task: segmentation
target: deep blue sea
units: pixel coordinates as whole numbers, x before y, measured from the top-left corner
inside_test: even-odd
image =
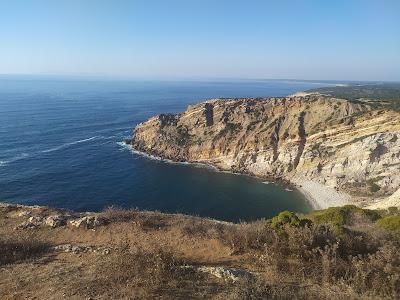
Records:
[[[267,80],[259,81],[148,81],[121,81],[105,80],[2,76],[0,80],[0,201],[27,204],[47,205],[83,211],[98,211],[109,206],[130,207],[167,212],[179,212],[233,221],[270,217],[285,209],[304,212],[311,210],[302,194],[296,191],[291,192],[277,184],[264,184],[260,180],[245,176],[216,172],[206,168],[157,161],[134,153],[119,143],[125,138],[130,137],[134,126],[152,116],[161,113],[172,113],[184,110],[189,105],[208,98],[223,97],[244,97],[283,96],[302,90],[327,85],[323,83]]]

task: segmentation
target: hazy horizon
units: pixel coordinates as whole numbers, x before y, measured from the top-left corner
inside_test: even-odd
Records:
[[[194,76],[176,77],[144,77],[126,76],[82,74],[45,74],[41,73],[33,74],[15,73],[8,74],[4,73],[0,73],[0,79],[31,80],[61,80],[72,81],[76,80],[89,81],[133,81],[177,82],[221,82],[250,81],[256,82],[259,81],[275,81],[282,82],[286,81],[291,82],[302,82],[326,84],[346,84],[391,83],[400,83],[400,80],[367,80],[345,79],[324,79],[312,78],[308,79],[300,78],[251,78],[229,77],[198,77]]]
[[[15,75],[101,77],[116,79],[171,80],[234,80],[251,79],[359,81],[400,81],[400,20],[397,13],[400,9],[400,1],[336,1],[332,2],[306,1],[284,1],[276,2],[254,1],[247,2],[215,1],[112,1],[65,1],[27,0],[22,2],[0,1],[0,33],[2,44],[0,51],[0,74]]]

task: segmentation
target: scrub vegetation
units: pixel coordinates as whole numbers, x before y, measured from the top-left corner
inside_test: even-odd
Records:
[[[34,228],[24,229],[17,226],[33,215],[45,219],[55,214],[73,216],[73,213],[48,208],[32,209],[28,207],[0,206],[0,251],[1,255],[0,282],[0,298],[35,298],[58,299],[63,297],[75,299],[187,299],[191,298],[208,299],[398,299],[400,295],[400,216],[398,208],[385,210],[367,210],[352,206],[339,207],[316,211],[303,215],[285,211],[272,219],[236,224],[183,215],[111,208],[95,216],[108,220],[90,229],[73,227],[68,223],[53,227],[43,223]]]
[[[323,94],[332,96],[337,98],[346,99],[354,102],[367,103],[376,108],[389,108],[395,110],[400,111],[400,83],[377,83],[375,84],[358,84],[341,86],[337,86],[320,88],[309,90],[306,92],[317,92]]]

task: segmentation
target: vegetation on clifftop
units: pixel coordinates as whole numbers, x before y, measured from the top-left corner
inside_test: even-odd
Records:
[[[400,83],[379,83],[375,84],[363,84],[339,86],[327,87],[312,89],[305,92],[315,92],[323,94],[332,96],[338,98],[345,99],[349,100],[353,102],[368,102],[372,107],[379,108],[390,108],[395,110],[400,111]]]
[[[55,226],[47,220],[52,216],[56,215],[74,220],[83,216],[48,208],[32,209],[28,207],[0,206],[0,252],[2,256],[0,272],[0,298],[21,298],[29,294],[32,298],[117,299],[178,299],[198,298],[231,299],[397,299],[400,295],[400,236],[399,211],[395,208],[380,211],[366,210],[353,206],[336,207],[301,215],[286,211],[271,219],[235,224],[176,214],[175,215],[112,208],[93,216],[107,221],[92,227],[74,227],[68,222]],[[22,220],[25,225],[33,216],[33,221],[44,220],[32,227],[18,227]]]

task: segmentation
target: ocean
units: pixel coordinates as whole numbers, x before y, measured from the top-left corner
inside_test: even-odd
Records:
[[[174,113],[182,111],[189,105],[209,98],[283,96],[299,91],[328,85],[323,82],[264,80],[208,81],[125,81],[75,78],[14,76],[0,76],[0,201],[32,205],[45,205],[82,211],[98,211],[111,206],[184,213],[230,221],[251,220],[271,217],[283,210],[306,212],[312,209],[303,195],[297,191],[287,191],[284,186],[274,183],[267,184],[258,179],[247,176],[218,172],[208,168],[186,164],[177,164],[151,159],[133,152],[120,142],[125,138],[129,138],[135,125],[158,113]]]

